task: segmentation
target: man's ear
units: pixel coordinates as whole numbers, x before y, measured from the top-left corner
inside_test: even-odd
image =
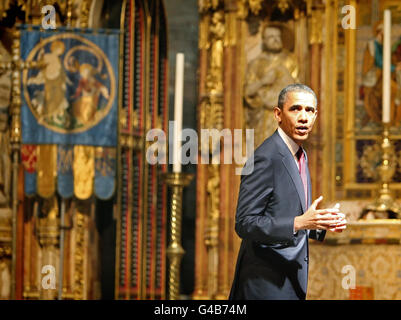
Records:
[[[281,116],[282,110],[276,106],[275,108],[274,106],[274,116],[278,123],[280,124],[281,122]]]
[[[312,124],[313,126],[317,118],[317,113],[318,115],[317,109],[314,114],[314,116]]]

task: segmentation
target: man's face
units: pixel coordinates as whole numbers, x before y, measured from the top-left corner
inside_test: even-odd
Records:
[[[299,145],[301,145],[307,139],[309,134],[313,127],[317,114],[317,108],[316,108],[314,96],[310,93],[302,91],[295,91],[287,93],[287,98],[282,110],[277,107],[274,110],[275,117],[283,131]]]
[[[282,48],[281,32],[280,29],[276,28],[271,28],[269,27],[265,29],[263,36],[263,41],[264,45],[267,50],[275,52],[279,52]]]

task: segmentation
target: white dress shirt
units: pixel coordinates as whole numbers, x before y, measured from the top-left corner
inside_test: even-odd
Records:
[[[300,147],[295,141],[291,138],[279,127],[278,128],[278,132],[280,136],[283,140],[289,149],[292,154],[294,158],[294,160],[299,170],[299,166],[298,159],[296,153],[297,153]]]

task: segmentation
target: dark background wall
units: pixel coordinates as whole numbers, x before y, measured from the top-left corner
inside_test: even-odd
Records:
[[[198,24],[199,20],[198,11],[197,0],[164,0],[167,15],[168,33],[169,80],[169,116],[170,120],[174,120],[174,98],[176,55],[179,51],[185,54],[184,78],[183,128],[191,128],[196,129],[197,125],[196,120],[196,115],[198,95],[197,69],[198,63]],[[196,175],[190,185],[184,189],[183,206],[182,244],[185,251],[181,266],[181,294],[186,295],[192,295],[194,288],[195,229],[196,207]],[[182,165],[183,172],[196,173],[196,165]]]

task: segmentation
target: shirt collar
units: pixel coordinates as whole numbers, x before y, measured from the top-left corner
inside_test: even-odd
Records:
[[[278,127],[278,132],[280,136],[283,140],[291,152],[294,157],[300,147],[297,143],[284,132],[281,128],[282,127]]]

